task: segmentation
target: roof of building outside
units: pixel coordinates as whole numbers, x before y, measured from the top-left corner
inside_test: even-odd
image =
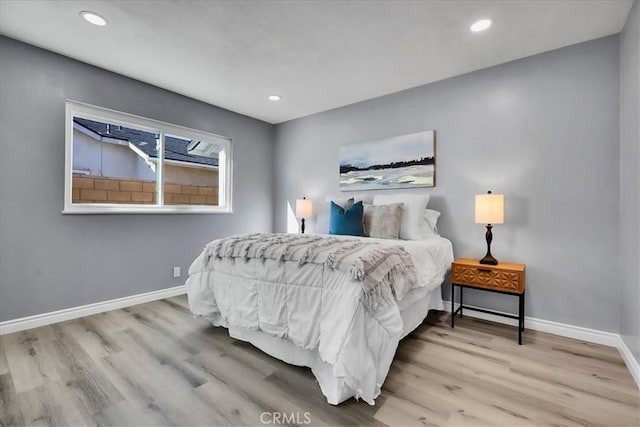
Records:
[[[150,157],[157,158],[156,141],[156,134],[140,130],[119,126],[77,117],[74,117],[73,122],[103,137],[107,137],[127,141],[131,143]],[[211,166],[219,166],[218,159],[210,157],[189,154],[187,147],[191,141],[189,140],[165,136],[165,147],[164,158],[168,160],[172,160]]]

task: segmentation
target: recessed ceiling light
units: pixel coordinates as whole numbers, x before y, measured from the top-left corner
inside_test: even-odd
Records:
[[[271,101],[278,101],[282,98],[278,95],[271,95],[267,98]]]
[[[102,17],[93,12],[87,11],[83,11],[79,13],[85,20],[94,25],[101,26],[105,26],[106,24],[106,20]]]
[[[473,32],[479,32],[483,31],[487,29],[492,25],[492,21],[488,19],[485,19],[477,21],[471,25],[470,30]]]

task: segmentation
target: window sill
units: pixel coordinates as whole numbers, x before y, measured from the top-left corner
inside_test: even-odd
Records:
[[[65,208],[61,213],[65,215],[88,214],[229,214],[233,213],[232,208],[198,206],[160,207],[138,206],[129,206],[125,207],[119,206],[93,206],[89,207],[75,206]]]

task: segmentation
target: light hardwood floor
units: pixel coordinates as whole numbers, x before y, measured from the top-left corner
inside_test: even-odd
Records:
[[[191,317],[185,297],[181,296],[0,337],[0,425],[185,425],[275,425],[272,411],[294,417],[293,422],[303,426],[308,419],[312,425],[443,425],[447,426],[474,425],[638,426],[640,422],[640,394],[616,349],[526,330],[522,347],[516,344],[515,328],[467,318],[461,319],[452,330],[448,325],[449,314],[432,312],[426,322],[401,343],[380,397],[374,407],[352,399],[336,407],[327,404],[310,371],[275,360],[249,345],[229,338],[225,329],[210,327],[204,319]]]

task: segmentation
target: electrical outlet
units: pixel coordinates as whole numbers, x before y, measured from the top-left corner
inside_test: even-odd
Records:
[[[174,268],[173,266],[173,277],[176,278],[180,277],[181,275],[180,267],[179,266],[175,266]]]

